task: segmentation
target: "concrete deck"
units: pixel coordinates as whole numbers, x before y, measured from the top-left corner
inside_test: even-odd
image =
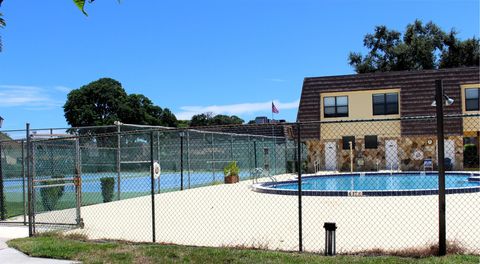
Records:
[[[212,186],[155,195],[156,242],[203,246],[240,246],[287,250],[298,250],[298,196],[293,196],[257,193],[251,190],[252,181],[244,181],[237,184]],[[376,197],[303,197],[303,238],[304,250],[318,252],[324,249],[324,222],[335,222],[337,226],[337,252],[352,252],[373,249],[395,250],[429,245],[438,241],[438,201],[436,195],[428,196]],[[120,201],[82,207],[82,215],[86,228],[72,230],[67,232],[84,234],[93,239],[116,239],[147,242],[152,242],[152,230],[151,197],[147,196]],[[447,195],[447,239],[454,241],[473,253],[480,254],[480,193]],[[74,222],[75,210],[63,210],[36,215],[37,221],[49,221]],[[295,175],[280,175],[278,179],[292,179]]]

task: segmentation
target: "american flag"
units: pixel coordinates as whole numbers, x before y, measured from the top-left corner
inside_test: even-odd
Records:
[[[274,113],[278,114],[279,112],[279,111],[276,107],[272,101],[272,113]]]

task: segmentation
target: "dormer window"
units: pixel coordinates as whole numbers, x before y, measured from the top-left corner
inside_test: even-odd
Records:
[[[479,97],[479,93],[480,88],[469,88],[465,89],[465,110],[468,111],[479,111],[479,104],[480,106]]]
[[[373,94],[373,115],[392,115],[397,114],[399,113],[398,100],[398,93],[384,93],[380,94]]]
[[[328,97],[324,97],[324,116],[325,118],[336,117],[348,117],[348,96],[330,96]]]

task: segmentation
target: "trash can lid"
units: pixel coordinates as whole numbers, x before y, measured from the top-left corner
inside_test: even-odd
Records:
[[[337,229],[336,224],[337,223],[327,222],[325,223],[324,224],[324,228],[328,231],[335,231]]]

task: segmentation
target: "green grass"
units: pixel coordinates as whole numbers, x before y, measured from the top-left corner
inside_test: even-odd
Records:
[[[480,257],[468,255],[450,255],[443,257],[410,258],[387,256],[347,256],[325,257],[317,254],[305,253],[296,253],[247,249],[217,248],[200,247],[154,244],[137,244],[122,242],[109,242],[87,241],[79,237],[66,236],[50,233],[39,237],[17,239],[9,241],[8,245],[32,256],[74,260],[81,261],[85,263],[211,263],[339,263],[359,263],[372,264],[383,263],[392,264],[415,263],[426,264],[469,263],[476,264],[480,263]]]

